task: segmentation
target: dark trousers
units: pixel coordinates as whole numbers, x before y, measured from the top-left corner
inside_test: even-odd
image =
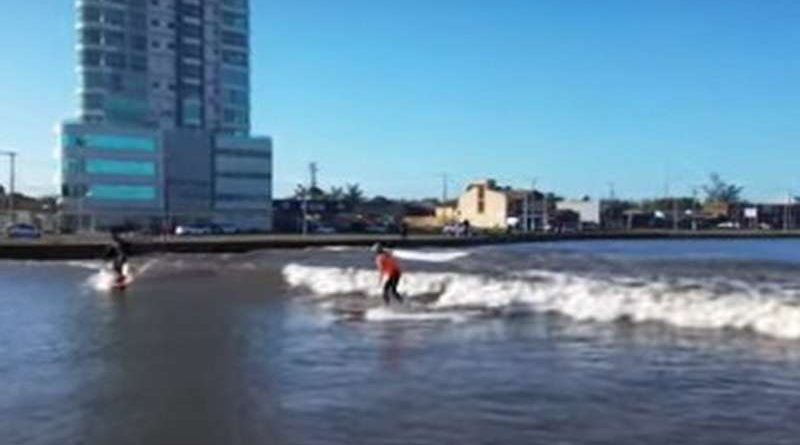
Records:
[[[399,293],[397,289],[401,275],[397,274],[389,277],[386,281],[383,288],[383,297],[385,304],[389,304],[392,297],[398,302],[403,303],[403,297]]]

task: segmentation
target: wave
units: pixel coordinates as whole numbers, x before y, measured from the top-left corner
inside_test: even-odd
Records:
[[[677,279],[655,278],[645,280],[616,276],[598,276],[540,270],[527,270],[492,276],[463,272],[423,272],[407,274],[401,284],[401,292],[410,298],[438,295],[427,307],[431,311],[484,309],[503,312],[523,308],[538,312],[552,312],[568,316],[576,320],[609,322],[624,320],[636,323],[657,322],[681,328],[746,330],[778,338],[800,339],[800,297],[796,288],[790,289],[768,284],[760,285],[723,277],[703,280],[692,278]],[[283,275],[289,286],[306,288],[316,296],[322,298],[356,294],[378,299],[381,293],[375,271],[358,268],[323,267],[289,264],[284,267]]]
[[[436,252],[405,250],[396,249],[392,251],[393,255],[401,259],[424,262],[439,263],[446,263],[470,256],[470,252],[464,251],[448,251]]]

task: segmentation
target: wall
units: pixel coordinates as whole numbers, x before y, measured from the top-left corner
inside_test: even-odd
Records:
[[[496,191],[484,186],[485,193],[484,200],[484,212],[478,212],[479,191],[481,186],[475,185],[469,188],[459,199],[458,204],[458,210],[461,220],[469,220],[471,227],[490,229],[504,229],[507,225],[506,221],[507,217],[507,196],[502,192]]]

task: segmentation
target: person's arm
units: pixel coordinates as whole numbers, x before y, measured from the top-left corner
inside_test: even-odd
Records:
[[[381,288],[383,284],[384,270],[382,258],[381,256],[377,256],[375,260],[376,266],[378,270],[378,284]]]

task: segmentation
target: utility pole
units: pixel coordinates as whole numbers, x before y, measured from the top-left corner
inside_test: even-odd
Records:
[[[692,231],[697,231],[698,228],[697,223],[697,216],[696,212],[697,208],[697,201],[698,191],[697,187],[692,187],[691,219],[691,225]]]
[[[309,163],[310,183],[308,188],[303,192],[301,208],[302,212],[302,234],[307,235],[309,230],[308,223],[308,206],[309,196],[317,187],[317,175],[319,170],[316,162]]]
[[[531,189],[530,194],[526,193],[524,203],[525,210],[524,213],[524,227],[526,232],[531,230],[536,231],[535,217],[536,197],[535,195],[538,178],[533,178],[531,181]]]
[[[679,229],[679,212],[678,199],[673,197],[672,199],[672,203],[673,225],[673,230],[676,231]]]
[[[317,183],[317,175],[319,171],[318,166],[316,162],[311,162],[309,165],[310,174],[311,188],[312,190],[317,188],[318,184]]]
[[[443,173],[441,174],[442,182],[442,204],[445,204],[448,200],[448,184],[449,180],[448,175],[447,173]]]
[[[9,163],[10,161],[9,170],[9,183],[8,206],[10,221],[12,223],[16,222],[15,214],[14,202],[15,186],[15,166],[17,153],[10,151],[0,151],[0,155],[4,155],[9,157]]]
[[[787,192],[787,199],[786,203],[784,207],[783,228],[784,231],[790,231],[790,214],[791,196],[791,192]]]

